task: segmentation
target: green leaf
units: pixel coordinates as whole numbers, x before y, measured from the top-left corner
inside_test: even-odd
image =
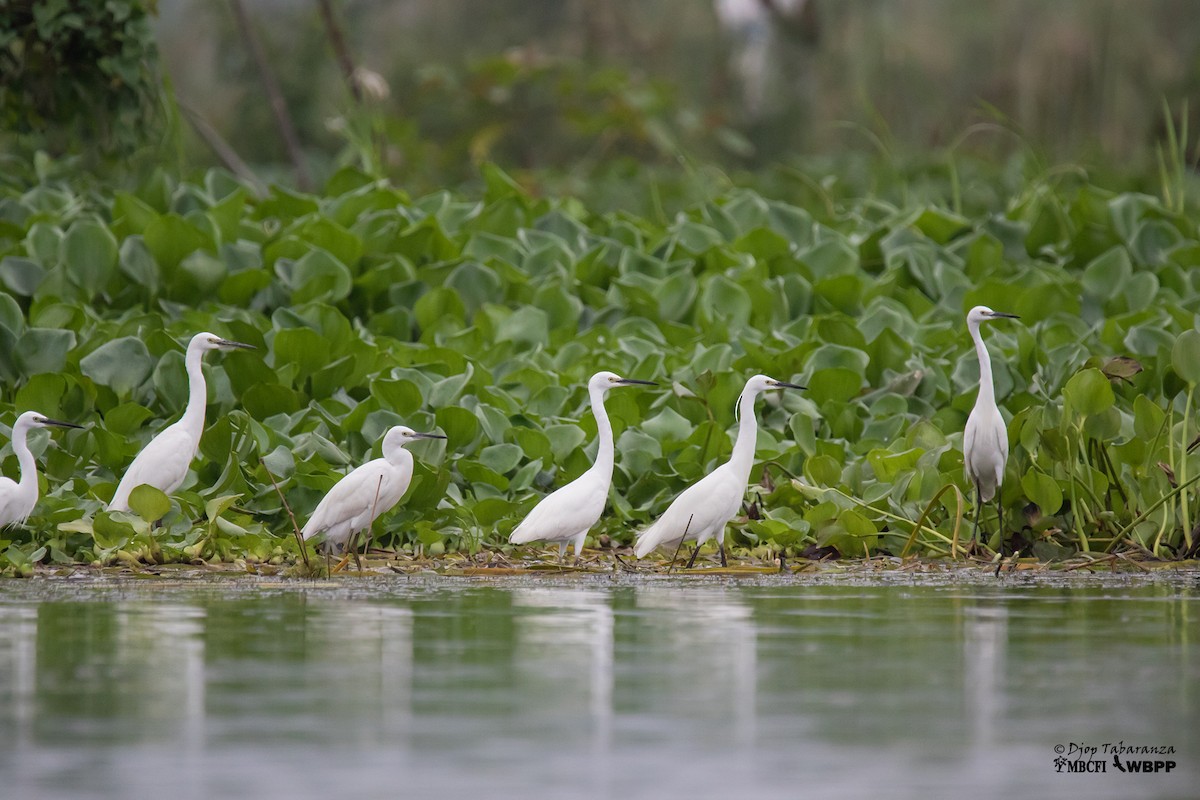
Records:
[[[1172,366],[1177,374],[1186,382],[1194,385],[1200,382],[1200,332],[1195,329],[1190,329],[1183,332],[1176,340],[1172,351],[1171,360]]]
[[[1099,369],[1089,368],[1078,372],[1069,380],[1064,388],[1064,395],[1067,405],[1082,417],[1101,413],[1113,405],[1115,399],[1110,382]]]
[[[195,226],[176,214],[166,214],[155,219],[147,225],[143,234],[143,240],[147,248],[165,273],[172,274],[186,256],[200,249],[214,250],[214,246],[211,238]]]
[[[129,335],[108,341],[79,361],[80,371],[96,383],[112,388],[120,396],[127,396],[150,376],[155,363],[141,339]]]
[[[148,523],[153,523],[163,518],[170,510],[170,500],[159,488],[144,484],[134,488],[129,497],[129,505],[130,509]]]
[[[103,290],[115,274],[118,262],[118,247],[116,239],[108,229],[95,220],[83,219],[72,224],[63,238],[61,258],[72,281],[92,295]]]
[[[1043,514],[1050,515],[1057,514],[1062,507],[1063,499],[1062,491],[1057,482],[1051,477],[1031,467],[1021,479],[1022,488],[1028,498],[1040,508]]]

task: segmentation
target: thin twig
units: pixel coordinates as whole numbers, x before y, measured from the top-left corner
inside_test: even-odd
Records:
[[[303,153],[295,127],[280,86],[267,58],[264,50],[241,0],[229,0],[238,26],[253,59],[282,139],[295,171],[297,184],[304,191],[312,191],[313,183],[305,163]]]
[[[260,458],[260,463],[268,475],[281,500],[286,511],[293,524],[294,531],[302,558],[305,564],[306,570],[311,571],[305,543],[296,519],[274,476],[269,469],[262,458]]]

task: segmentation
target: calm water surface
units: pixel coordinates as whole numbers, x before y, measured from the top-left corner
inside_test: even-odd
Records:
[[[42,581],[0,583],[0,798],[41,798],[572,797],[1200,798],[1200,583],[1184,580],[1133,585],[1075,581],[1051,585],[903,580],[856,586],[837,582],[569,579],[486,581],[400,579],[336,584]],[[1174,746],[1177,766],[1170,774],[1120,774],[1105,754],[1105,774],[1058,774],[1054,746],[1126,744]]]

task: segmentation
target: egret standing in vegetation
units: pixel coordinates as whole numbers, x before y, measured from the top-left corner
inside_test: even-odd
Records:
[[[26,411],[18,417],[12,428],[12,446],[20,467],[20,478],[19,483],[0,475],[0,528],[13,524],[21,524],[30,516],[37,502],[39,489],[36,461],[27,443],[27,436],[30,428],[49,427],[81,428],[77,425],[52,419],[33,411]]]
[[[963,445],[965,475],[976,489],[976,505],[972,541],[978,536],[981,506],[996,496],[999,528],[1003,537],[1002,505],[999,495],[1008,456],[1008,442],[1006,425],[996,403],[990,356],[980,333],[980,324],[998,318],[1019,319],[1018,315],[996,312],[985,306],[975,306],[967,314],[967,325],[975,346],[980,372],[978,395],[965,427]]]
[[[108,509],[115,511],[128,511],[130,493],[139,485],[150,485],[168,494],[178,489],[185,479],[190,465],[197,452],[204,426],[207,397],[207,388],[202,367],[203,354],[212,350],[255,349],[254,346],[224,339],[211,333],[203,332],[192,337],[187,349],[185,362],[189,383],[189,398],[182,418],[165,429],[138,454],[119,483]]]
[[[442,434],[417,432],[405,426],[393,426],[384,436],[382,448],[383,455],[360,466],[338,481],[320,502],[302,531],[304,541],[324,533],[323,548],[327,555],[332,550],[344,547],[352,535],[369,528],[378,517],[395,506],[407,491],[412,479],[414,468],[414,459],[404,446],[421,439],[446,439]]]
[[[754,409],[756,397],[767,389],[782,388],[803,389],[807,387],[780,381],[761,374],[752,377],[747,381],[736,407],[740,420],[737,437],[730,460],[681,493],[658,520],[639,534],[634,554],[640,559],[659,546],[674,545],[677,549],[686,540],[696,540],[696,547],[686,567],[691,567],[701,546],[709,539],[715,537],[718,542],[722,567],[727,564],[723,541],[726,525],[736,515],[742,504],[754,460],[758,427]]]
[[[524,544],[544,540],[558,543],[560,561],[564,558],[568,543],[573,541],[577,563],[580,557],[587,532],[599,519],[606,505],[614,466],[615,451],[611,424],[604,406],[605,395],[611,388],[633,385],[658,385],[654,382],[623,378],[611,372],[603,371],[593,375],[588,384],[591,408],[597,424],[597,455],[593,466],[576,479],[541,500],[509,536],[509,543]]]

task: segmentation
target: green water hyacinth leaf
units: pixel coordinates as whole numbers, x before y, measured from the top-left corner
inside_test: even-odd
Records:
[[[195,226],[176,214],[165,214],[148,223],[143,233],[143,241],[165,274],[172,274],[187,255],[202,248],[212,250],[213,244],[211,238]]]
[[[79,361],[80,371],[96,383],[109,387],[120,396],[126,396],[143,383],[150,375],[156,363],[141,340],[130,335],[108,341]]]
[[[36,262],[31,259],[13,256],[9,256],[0,260],[0,281],[8,291],[20,296],[27,297],[31,296],[35,293],[45,277],[45,270]]]
[[[1067,383],[1064,389],[1064,396],[1069,407],[1082,416],[1096,415],[1109,409],[1116,400],[1110,383],[1099,369],[1089,368],[1076,373]]]
[[[1200,383],[1200,331],[1191,329],[1185,331],[1176,339],[1171,355],[1171,364],[1176,373],[1186,382],[1193,385]]]
[[[1063,502],[1063,494],[1058,482],[1051,477],[1031,467],[1021,479],[1021,486],[1026,496],[1041,509],[1042,513],[1046,515],[1058,514]]]
[[[143,484],[134,488],[129,497],[129,508],[148,523],[153,523],[163,518],[170,510],[170,500],[162,491],[152,486]]]
[[[100,511],[95,515],[92,525],[92,532],[95,543],[99,548],[106,550],[113,550],[125,547],[137,533],[131,524],[105,511]]]
[[[76,337],[73,331],[49,328],[28,328],[21,334],[17,344],[17,361],[22,372],[28,376],[43,373],[55,373],[63,371],[69,351],[75,347]]]
[[[118,262],[118,242],[107,227],[95,220],[83,219],[72,224],[63,238],[61,258],[73,282],[85,290],[90,296],[100,292],[108,285],[116,271]]]

